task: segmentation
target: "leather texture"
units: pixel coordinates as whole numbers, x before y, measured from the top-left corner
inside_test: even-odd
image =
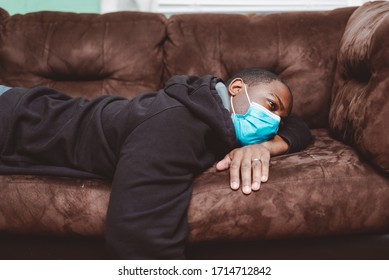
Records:
[[[91,98],[108,93],[131,98],[142,92],[154,91],[162,87],[170,76],[177,74],[214,75],[226,79],[231,73],[253,66],[263,67],[280,75],[290,86],[294,95],[294,113],[300,116],[311,126],[314,139],[312,145],[302,152],[272,158],[269,181],[261,186],[261,190],[248,196],[229,189],[229,172],[216,172],[213,167],[196,179],[189,209],[189,242],[195,246],[202,242],[283,239],[355,234],[389,233],[389,176],[382,171],[388,172],[388,131],[384,123],[389,119],[388,113],[389,7],[389,2],[378,1],[361,6],[322,12],[294,12],[263,15],[240,15],[204,14],[178,15],[167,18],[160,14],[128,12],[101,15],[46,12],[9,16],[7,12],[0,9],[0,84],[23,87],[50,86],[75,96]],[[0,179],[0,231],[6,234],[99,237],[103,235],[106,212],[111,188],[110,182],[50,176],[2,175]]]
[[[118,95],[130,98],[141,92],[158,90],[161,85],[161,77],[163,73],[163,44],[166,34],[166,18],[159,14],[135,13],[121,13],[97,15],[49,12],[39,12],[23,15],[16,15],[3,18],[0,30],[1,37],[0,41],[1,67],[0,82],[4,85],[25,87],[44,86],[52,87],[75,96],[83,96],[91,98],[104,94]]]

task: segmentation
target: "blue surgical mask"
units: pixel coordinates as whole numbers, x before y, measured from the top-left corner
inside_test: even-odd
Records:
[[[273,113],[261,105],[251,101],[248,94],[246,84],[245,87],[245,92],[250,105],[245,115],[236,114],[234,108],[231,95],[231,107],[233,112],[232,119],[235,129],[237,139],[241,146],[244,146],[252,144],[256,144],[267,141],[273,138],[277,133],[280,122],[280,116]]]

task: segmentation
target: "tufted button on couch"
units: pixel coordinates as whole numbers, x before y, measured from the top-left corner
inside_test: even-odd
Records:
[[[229,75],[245,68],[257,66],[273,71],[288,83],[294,94],[294,113],[302,117],[310,126],[314,141],[307,149],[298,153],[274,157],[271,162],[270,178],[259,191],[247,196],[229,188],[229,174],[211,168],[196,178],[188,213],[189,221],[188,258],[389,258],[389,135],[387,122],[389,113],[389,2],[377,1],[354,7],[321,12],[294,12],[257,15],[197,14],[175,15],[168,18],[160,14],[127,12],[100,15],[53,12],[42,12],[11,16],[4,10],[0,10],[0,84],[17,87],[47,86],[61,90],[73,96],[95,97],[108,94],[131,98],[142,92],[156,91],[174,74],[202,75],[211,74],[226,79]],[[45,176],[30,174],[0,174],[0,259],[59,258],[110,258],[104,248],[103,230],[110,191],[110,182],[98,179]]]

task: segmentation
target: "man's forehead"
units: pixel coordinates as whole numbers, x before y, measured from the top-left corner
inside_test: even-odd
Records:
[[[291,94],[288,87],[283,83],[279,81],[271,81],[273,82],[259,84],[255,86],[254,87],[257,92],[263,95],[264,94],[271,94],[278,97],[279,98],[283,101],[286,102],[290,102],[291,100]]]

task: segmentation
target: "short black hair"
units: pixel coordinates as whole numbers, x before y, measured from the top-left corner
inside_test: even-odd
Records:
[[[254,67],[256,68],[249,68],[241,71],[235,74],[227,80],[226,84],[227,88],[228,86],[233,80],[237,78],[241,78],[248,86],[252,86],[263,83],[270,83],[273,81],[279,81],[285,84],[277,75],[267,70],[260,68]]]

